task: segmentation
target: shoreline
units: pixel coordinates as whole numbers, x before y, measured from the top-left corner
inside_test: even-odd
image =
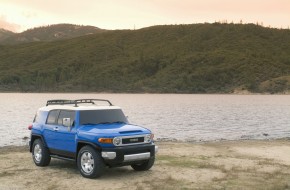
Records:
[[[253,142],[270,141],[268,142],[275,141],[290,141],[290,137],[283,137],[281,138],[273,138],[255,139],[246,139],[248,138],[242,139],[237,139],[231,140],[227,139],[211,140],[180,140],[173,138],[172,139],[168,138],[161,138],[157,139],[154,141],[156,144],[161,143],[184,143],[200,145],[205,144],[209,144],[228,143],[234,143]],[[29,148],[29,144],[28,144],[30,139],[26,139],[26,143],[25,144],[15,145],[0,145],[0,150],[7,148],[9,149],[13,149],[17,150],[23,148]]]
[[[1,179],[0,189],[63,189],[67,188],[74,189],[94,189],[97,187],[101,189],[161,189],[196,189],[286,189],[290,187],[290,139],[280,139],[278,140],[253,140],[225,141],[201,143],[171,142],[155,142],[159,147],[159,151],[157,154],[155,164],[151,170],[143,172],[136,172],[129,167],[111,168],[106,168],[103,176],[98,179],[88,179],[84,178],[80,175],[74,162],[69,162],[52,158],[50,165],[46,167],[36,167],[32,160],[31,155],[27,146],[14,146],[0,147],[0,181]]]
[[[137,94],[135,95],[142,94],[146,94],[159,95],[157,94],[164,95],[175,95],[173,94],[182,95],[290,95],[290,90],[288,91],[277,93],[257,93],[246,91],[239,91],[239,90],[228,93],[194,93],[170,92],[122,92],[104,91],[100,92],[96,91],[97,92],[90,91],[86,92],[74,91],[69,92],[65,91],[64,92],[56,91],[58,92],[50,91],[46,91],[41,92],[33,91],[1,91],[0,89],[0,93],[5,94],[10,94],[14,93],[21,94],[134,94],[132,95]]]

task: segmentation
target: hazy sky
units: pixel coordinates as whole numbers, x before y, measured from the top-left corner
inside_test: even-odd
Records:
[[[104,29],[135,29],[154,25],[173,24],[185,24],[211,22],[228,20],[226,21],[238,23],[241,19],[245,23],[251,23],[262,22],[264,26],[280,27],[287,28],[290,26],[290,0],[81,0],[77,1],[69,0],[0,0],[0,28],[4,28],[10,30],[19,32],[31,28],[50,24],[67,23],[97,26]]]

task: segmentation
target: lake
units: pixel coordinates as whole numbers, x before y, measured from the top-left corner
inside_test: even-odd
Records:
[[[201,95],[179,94],[122,94],[66,93],[0,93],[0,146],[27,144],[30,132],[27,128],[31,123],[38,108],[44,106],[49,99],[78,99],[85,98],[108,99],[115,105],[122,107],[125,114],[129,119],[130,123],[141,125],[153,131],[157,140],[177,140],[191,142],[248,139],[272,139],[290,137],[290,95]]]

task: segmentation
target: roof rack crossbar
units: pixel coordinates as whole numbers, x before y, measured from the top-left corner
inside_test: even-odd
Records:
[[[46,106],[51,105],[58,105],[69,104],[73,104],[72,100],[60,99],[56,99],[54,100],[48,100]]]
[[[99,101],[106,102],[111,106],[112,106],[112,104],[109,100],[103,99],[76,99],[78,100],[74,100],[77,107],[78,102],[79,103],[90,103],[95,104],[95,101]]]
[[[55,100],[48,100],[46,106],[51,105],[60,105],[71,104],[75,104],[76,108],[78,105],[78,104],[87,103],[95,104],[95,101],[99,101],[106,102],[111,106],[113,105],[109,100],[101,99],[83,99],[71,100],[57,99]]]

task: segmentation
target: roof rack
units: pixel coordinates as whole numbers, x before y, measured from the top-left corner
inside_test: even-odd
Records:
[[[99,101],[106,102],[111,106],[113,105],[109,100],[101,99],[83,99],[71,100],[58,99],[54,100],[48,100],[46,106],[51,105],[60,105],[71,104],[75,104],[75,108],[76,106],[77,108],[78,104],[87,103],[95,104],[95,101]]]

